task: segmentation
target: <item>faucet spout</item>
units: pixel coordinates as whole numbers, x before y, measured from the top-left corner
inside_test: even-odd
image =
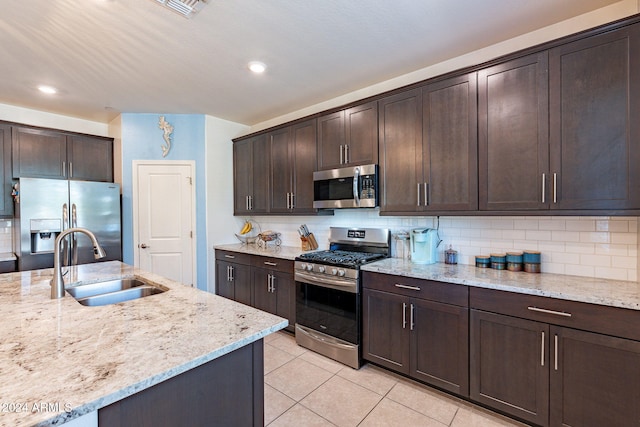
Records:
[[[77,227],[64,230],[56,238],[54,246],[54,274],[51,280],[51,298],[54,299],[62,298],[65,292],[62,271],[62,264],[60,258],[60,243],[66,236],[75,232],[80,232],[87,235],[92,241],[95,260],[106,256],[105,252],[98,242],[94,234],[88,229]]]

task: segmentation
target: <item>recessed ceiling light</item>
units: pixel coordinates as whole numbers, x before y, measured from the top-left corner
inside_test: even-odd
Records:
[[[51,86],[41,85],[39,87],[38,85],[38,90],[44,93],[49,94],[53,94],[57,93],[57,89]]]
[[[262,73],[266,70],[266,66],[264,63],[257,61],[253,61],[249,62],[248,67],[251,71],[258,74]]]

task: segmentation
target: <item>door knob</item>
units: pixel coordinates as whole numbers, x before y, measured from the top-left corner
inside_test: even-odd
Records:
[[[146,245],[147,244],[141,243],[143,244],[139,244],[138,247],[142,249],[145,249],[151,247]]]

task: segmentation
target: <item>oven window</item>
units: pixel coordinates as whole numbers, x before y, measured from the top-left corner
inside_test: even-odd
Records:
[[[296,282],[296,322],[301,325],[354,344],[359,344],[359,326],[358,317],[360,308],[357,294],[300,282]]]

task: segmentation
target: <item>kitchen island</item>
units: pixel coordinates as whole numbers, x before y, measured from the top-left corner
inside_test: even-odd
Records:
[[[237,377],[254,376],[257,392],[244,397],[259,399],[258,406],[262,405],[262,337],[288,326],[286,320],[218,296],[192,288],[118,262],[106,262],[72,267],[65,279],[66,284],[94,282],[126,277],[135,277],[168,288],[167,292],[117,304],[93,307],[82,306],[69,295],[57,300],[50,299],[50,280],[54,270],[46,269],[0,275],[0,313],[2,317],[0,379],[0,426],[59,425],[89,413],[89,425],[96,425],[97,417],[91,415],[132,396],[136,396],[211,364],[226,360],[249,348],[249,366],[243,366]],[[232,392],[223,386],[229,381],[219,383],[219,395],[210,395],[210,403]],[[255,402],[246,401],[242,407],[248,413]],[[158,410],[165,404],[158,402]]]

